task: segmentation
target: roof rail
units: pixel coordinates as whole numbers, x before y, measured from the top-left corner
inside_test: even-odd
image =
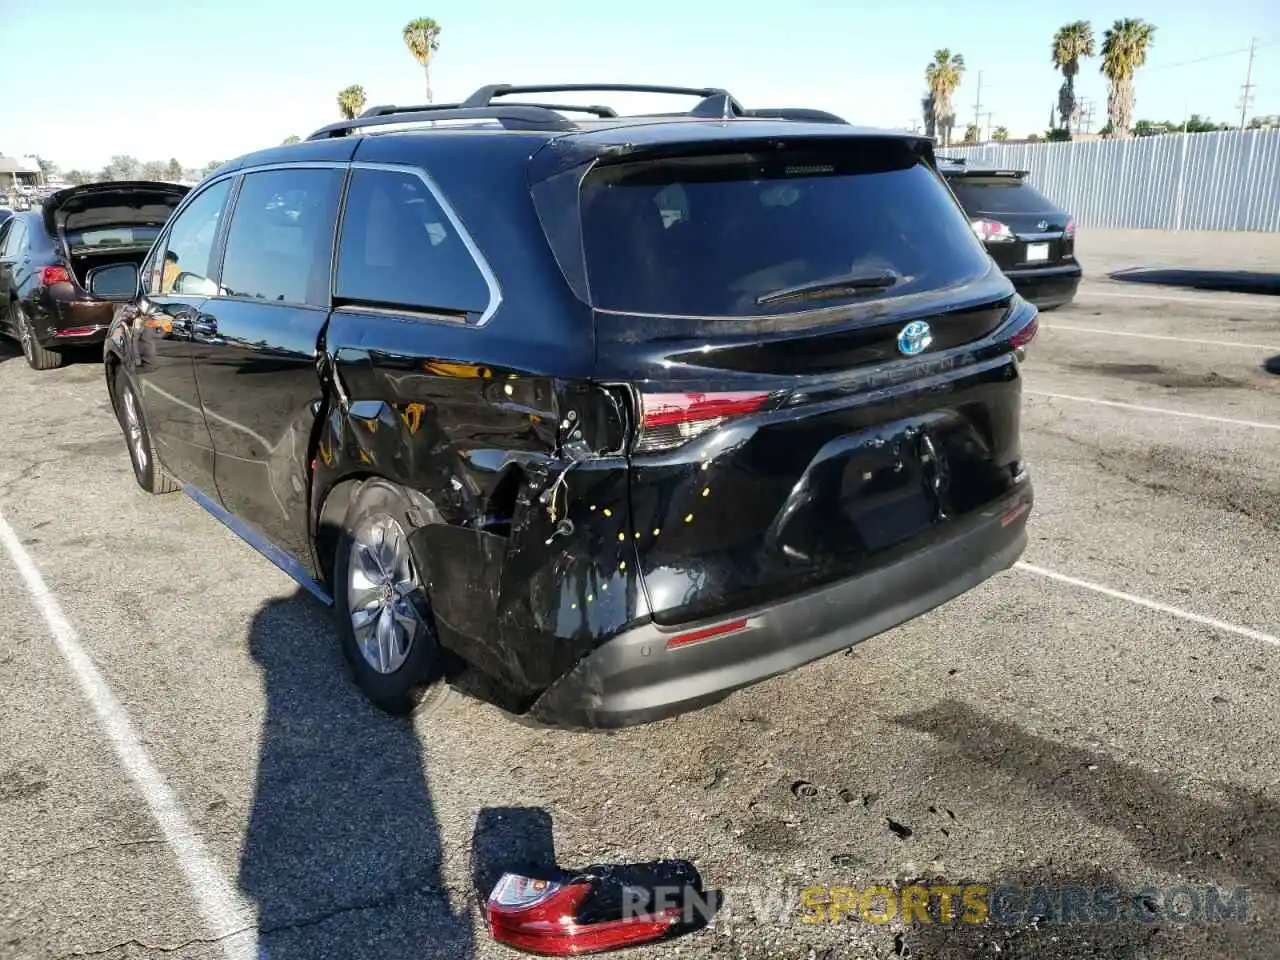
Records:
[[[305,139],[316,140],[344,136],[354,131],[368,127],[397,123],[428,122],[443,120],[496,120],[508,129],[539,130],[573,130],[573,124],[554,109],[537,105],[512,105],[497,107],[469,107],[463,104],[401,106],[380,106],[368,109],[360,117],[327,125],[313,132]]]
[[[843,118],[827,111],[809,108],[753,108],[745,111],[745,116],[755,118],[784,119],[789,120],[813,122],[848,124]]]
[[[728,92],[720,88],[694,88],[678,86],[612,83],[580,83],[574,84],[522,85],[494,84],[481,87],[463,102],[462,106],[473,107],[489,106],[496,97],[534,93],[588,92],[627,92],[681,95],[697,97],[703,99],[719,95],[729,96]]]

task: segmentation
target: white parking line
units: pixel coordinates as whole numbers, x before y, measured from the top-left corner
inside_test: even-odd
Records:
[[[1069,576],[1019,560],[1015,567],[1020,570],[1127,602],[1174,617],[1270,645],[1280,647],[1280,637],[1187,611],[1156,601],[1117,590],[1089,581]]]
[[[1260,429],[1280,430],[1280,423],[1271,423],[1222,417],[1121,402],[1042,391],[1024,390],[1024,395],[1092,404],[1155,414],[1160,414],[1172,416]]]
[[[1222,297],[1220,296],[1211,297],[1189,296],[1168,294],[1164,295],[1143,294],[1103,291],[1082,285],[1079,289],[1077,295],[1158,301],[1166,302],[1170,301],[1214,305],[1244,306],[1275,309],[1280,311],[1280,305],[1273,296],[1269,302],[1264,295],[1259,295],[1259,300]]]
[[[1280,345],[1264,345],[1231,341],[1224,341],[1138,333],[1074,325],[1055,324],[1039,324],[1042,328],[1051,330],[1095,334],[1202,345],[1240,348],[1280,354]]]
[[[257,953],[257,925],[251,910],[247,908],[190,823],[178,799],[156,767],[138,737],[129,716],[109,688],[33,561],[4,517],[0,515],[0,541],[45,621],[54,641],[98,719],[118,759],[138,789],[176,859],[208,930],[219,940],[226,960],[253,960]]]

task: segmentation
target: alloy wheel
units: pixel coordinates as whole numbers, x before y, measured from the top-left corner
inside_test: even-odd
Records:
[[[25,313],[20,305],[14,304],[14,310],[16,314],[16,319],[24,354],[29,362],[34,362],[33,347],[33,340],[29,325],[25,316]]]
[[[148,455],[136,399],[132,389],[127,387],[123,392],[122,399],[126,433],[131,453],[139,470],[145,471],[148,463]]]
[[[380,674],[393,674],[404,664],[415,642],[425,628],[423,616],[417,605],[420,585],[403,528],[393,517],[381,514],[364,519],[352,533],[347,588],[348,608],[358,649],[369,666]]]

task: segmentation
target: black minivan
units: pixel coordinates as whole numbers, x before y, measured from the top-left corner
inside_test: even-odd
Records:
[[[747,110],[720,89],[642,88],[697,97],[690,113],[620,118],[613,110],[510,103],[505,97],[581,87],[486,87],[462,104],[381,109],[225,165],[189,193],[141,267],[137,292],[122,299],[106,344],[106,378],[140,485],[156,493],[180,488],[330,605],[357,683],[379,707],[405,713],[450,683],[533,722],[591,729],[647,721],[711,703],[742,687],[847,647],[939,605],[1013,564],[1024,548],[1033,492],[1019,442],[1021,355],[1037,331],[1037,314],[989,258],[938,172],[927,137],[853,128],[817,110]],[[128,264],[94,274],[106,292],[135,282]]]
[[[1075,220],[1029,181],[1029,171],[997,168],[950,158],[940,158],[940,168],[971,221],[973,230],[1021,295],[1045,311],[1073,301],[1084,272],[1075,256]]]

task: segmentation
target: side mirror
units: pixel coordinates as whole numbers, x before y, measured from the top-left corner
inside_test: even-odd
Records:
[[[138,297],[140,284],[138,267],[130,263],[117,263],[91,269],[87,275],[87,287],[90,294],[99,299],[109,301],[129,301]]]

